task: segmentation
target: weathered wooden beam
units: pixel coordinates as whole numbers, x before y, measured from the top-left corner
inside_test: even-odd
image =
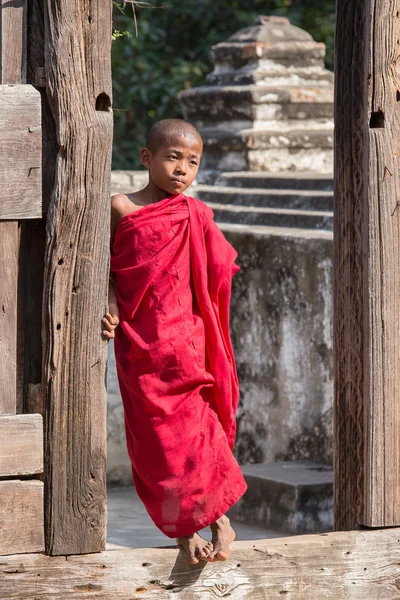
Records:
[[[26,76],[26,44],[27,0],[0,0],[0,83],[11,84],[19,84],[25,82]]]
[[[0,188],[1,192],[0,219],[22,219],[41,218],[42,214],[41,173],[41,106],[40,93],[31,85],[0,85]]]
[[[400,229],[398,203],[400,184],[399,154],[400,122],[399,106],[400,94],[396,65],[400,55],[398,40],[400,35],[399,0],[374,0],[362,2],[337,0],[336,79],[334,268],[335,272],[334,330],[335,352],[335,512],[337,529],[355,528],[360,524],[371,526],[400,525],[400,312],[398,308],[400,293]]]
[[[368,189],[368,83],[370,16],[365,2],[338,0],[337,9],[335,85],[335,149],[334,242],[334,339],[335,354],[334,363],[335,397],[334,427],[335,497],[335,528],[340,529],[357,529],[363,509],[364,475],[364,430],[363,426],[364,354],[365,316],[363,302],[365,271],[363,267],[365,249],[363,245],[362,234]]]
[[[371,8],[372,19],[371,34],[369,108],[369,134],[368,223],[363,230],[367,246],[365,254],[366,282],[364,300],[365,312],[367,316],[364,360],[367,365],[364,393],[365,405],[364,417],[365,437],[365,503],[361,523],[373,527],[400,525],[400,308],[400,167],[399,163],[400,143],[400,83],[397,67],[400,56],[400,0],[373,0]]]
[[[12,480],[8,481],[0,481],[0,555],[14,553],[39,552],[44,551],[43,508],[43,483],[39,481],[25,481]],[[1,557],[0,563],[4,562]],[[2,585],[0,581],[0,590]]]
[[[109,254],[110,167],[112,142],[111,79],[111,22],[112,2],[46,0],[45,5],[45,78],[47,95],[55,122],[59,148],[53,193],[47,215],[44,287],[44,324],[43,335],[46,420],[45,424],[46,546],[50,554],[76,554],[103,550],[105,546],[106,510],[106,392],[105,386],[106,342],[101,339],[101,319],[106,307]]]
[[[14,415],[12,416],[0,416],[0,477],[5,477],[27,475],[35,475],[43,472],[43,420],[41,415]]]
[[[91,598],[110,600],[156,599],[165,600],[213,600],[217,598],[267,600],[320,600],[324,598],[335,600],[399,600],[400,560],[399,529],[386,531],[339,533],[234,543],[231,558],[225,562],[188,565],[186,557],[176,549],[160,549],[114,550],[93,555],[60,557],[48,557],[41,555],[23,555],[2,557],[0,564],[0,600],[25,600],[30,597],[39,600],[84,600]]]

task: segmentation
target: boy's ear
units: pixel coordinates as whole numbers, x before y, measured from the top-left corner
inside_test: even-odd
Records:
[[[151,151],[147,148],[143,148],[140,153],[140,158],[141,162],[147,169],[150,167],[151,163],[151,159],[152,155]]]

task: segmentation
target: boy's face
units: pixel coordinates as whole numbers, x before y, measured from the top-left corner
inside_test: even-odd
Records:
[[[187,135],[175,136],[169,140],[167,144],[159,147],[155,153],[146,148],[141,151],[141,160],[144,165],[149,171],[149,178],[157,187],[171,195],[176,195],[183,192],[191,185],[197,174],[199,168],[202,151],[202,141],[195,136]]]

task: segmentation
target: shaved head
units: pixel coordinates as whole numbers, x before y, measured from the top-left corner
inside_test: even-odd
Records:
[[[148,134],[146,142],[146,146],[154,155],[160,147],[172,147],[176,141],[183,137],[189,139],[198,141],[202,146],[202,139],[199,132],[193,125],[182,119],[165,119],[157,122],[152,126]]]

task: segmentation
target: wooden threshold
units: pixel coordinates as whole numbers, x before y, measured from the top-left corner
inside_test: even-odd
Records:
[[[105,600],[161,599],[166,600],[211,600],[217,598],[267,600],[396,600],[400,597],[400,528],[383,530],[344,532],[234,543],[230,559],[224,562],[189,565],[184,555],[175,548],[132,549],[112,550],[96,554],[52,557],[38,554],[4,556],[0,558],[0,600],[25,600],[30,597],[39,600],[54,600],[98,598]]]

